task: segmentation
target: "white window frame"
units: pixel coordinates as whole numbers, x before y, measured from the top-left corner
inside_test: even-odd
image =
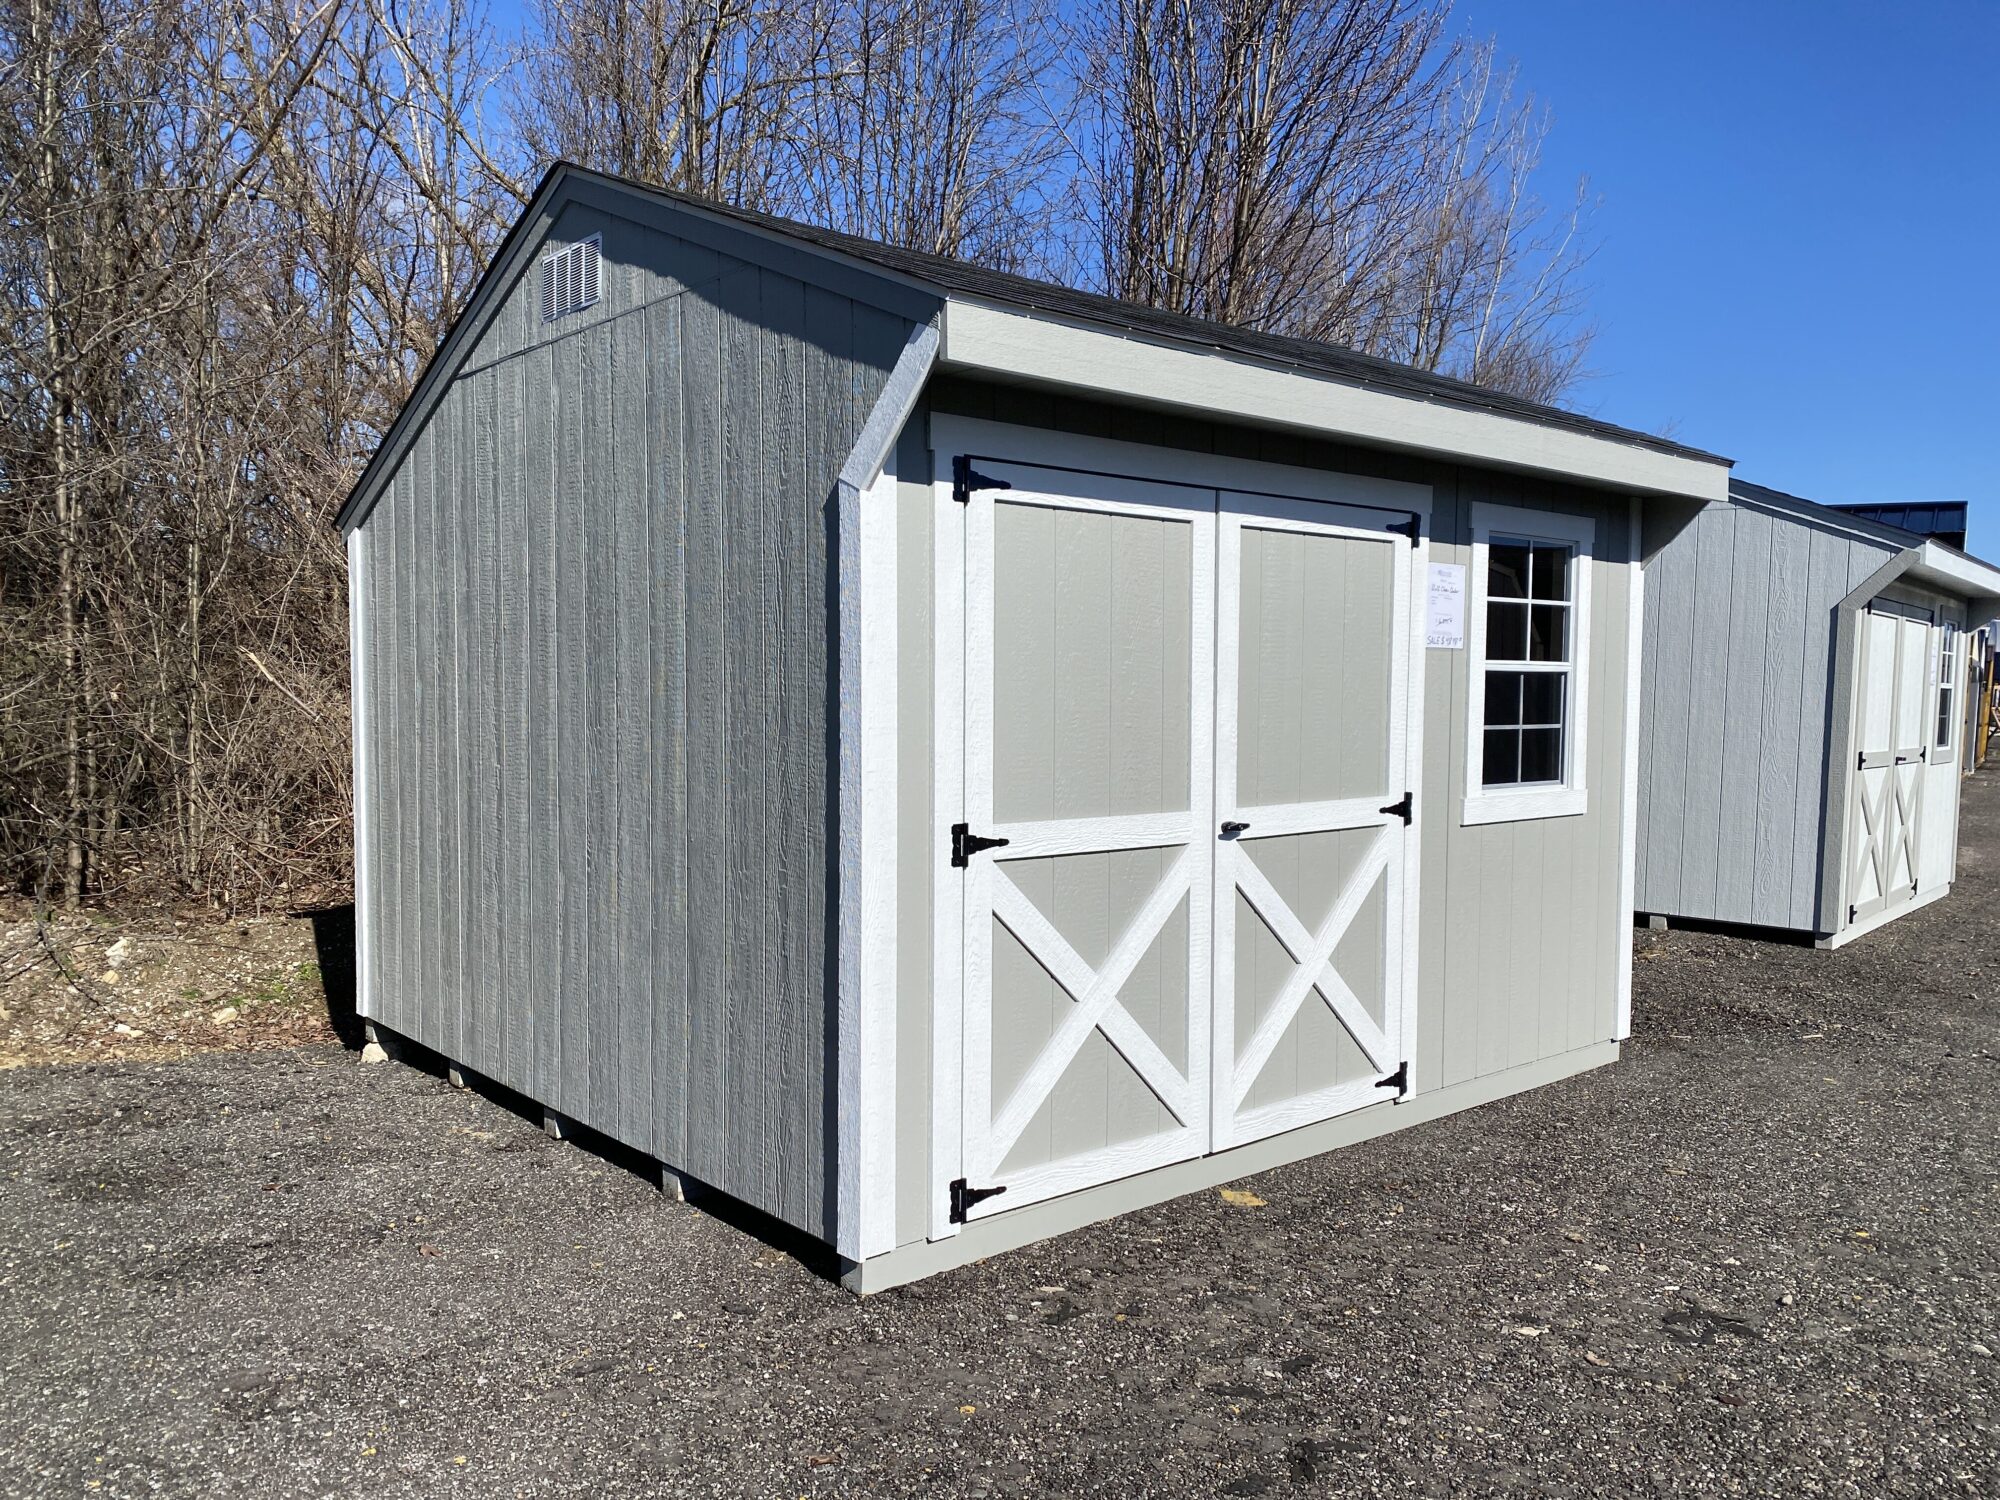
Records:
[[[1462,825],[1474,825],[1581,815],[1587,811],[1588,711],[1591,634],[1590,565],[1595,550],[1596,522],[1588,517],[1474,502],[1470,509],[1471,544],[1468,696]],[[1494,537],[1573,547],[1569,670],[1571,690],[1564,744],[1564,774],[1561,782],[1490,789],[1482,786],[1489,554]]]
[[[1957,689],[1960,660],[1964,653],[1960,628],[1948,619],[1940,622],[1936,664],[1936,681],[1932,698],[1931,749],[1940,752],[1950,752],[1956,749],[1957,722],[1963,710],[1963,703]],[[1937,738],[1937,728],[1941,721],[1944,727],[1944,738]]]

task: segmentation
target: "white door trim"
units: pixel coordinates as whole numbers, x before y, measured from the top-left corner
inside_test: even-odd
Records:
[[[962,872],[950,866],[951,825],[959,820],[964,794],[965,633],[964,628],[965,509],[953,501],[948,455],[943,463],[933,460],[933,702],[932,893],[931,1162],[927,1235],[933,1240],[954,1236],[959,1228],[950,1217],[950,1183],[961,1175],[963,1148],[961,1133],[964,989],[963,918],[966,883]]]

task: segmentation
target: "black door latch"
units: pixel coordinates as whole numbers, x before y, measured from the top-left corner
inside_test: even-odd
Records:
[[[1247,830],[1251,825],[1247,822],[1236,820],[1222,822],[1220,826],[1220,832],[1222,836],[1227,837],[1239,834]]]
[[[950,863],[953,868],[964,868],[968,866],[971,855],[989,849],[1007,846],[1011,841],[1006,838],[985,837],[973,835],[967,823],[956,823],[951,827],[952,847]]]
[[[970,1209],[978,1203],[1006,1191],[1005,1185],[985,1188],[971,1188],[963,1177],[950,1182],[950,1222],[957,1224],[965,1223]]]

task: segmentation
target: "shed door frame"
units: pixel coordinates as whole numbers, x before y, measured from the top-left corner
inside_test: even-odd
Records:
[[[955,655],[943,643],[965,638],[967,506],[953,500],[951,457],[966,452],[1033,452],[1038,464],[1123,476],[1135,480],[1383,511],[1385,521],[1414,514],[1418,524],[1409,577],[1424,577],[1433,500],[1430,486],[1417,484],[948,415],[929,417],[934,525],[932,560],[934,613],[932,838],[936,857],[933,876],[929,1239],[954,1237],[960,1226],[951,1219],[949,1189],[962,1164],[965,879],[943,856],[965,803],[966,694],[962,650]],[[1414,1058],[1417,1046],[1418,946],[1416,940],[1422,818],[1422,716],[1426,660],[1422,634],[1411,628],[1407,642],[1407,777],[1418,813],[1402,851],[1405,886],[1401,937],[1406,955],[1403,1042],[1405,1055]]]

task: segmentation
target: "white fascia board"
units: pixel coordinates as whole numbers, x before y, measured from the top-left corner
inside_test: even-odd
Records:
[[[1916,562],[1906,576],[1973,599],[2000,599],[2000,568],[1963,555],[1934,542],[1927,541],[1919,548]]]
[[[1275,424],[1340,440],[1553,475],[1574,482],[1639,492],[1714,501],[1727,499],[1729,468],[1725,461],[1697,459],[1508,416],[1359,387],[1311,372],[1268,364],[1232,352],[1199,349],[1095,327],[1050,315],[951,296],[946,303],[939,363],[949,369],[1066,386],[1099,395],[1178,407],[1209,416]]]

